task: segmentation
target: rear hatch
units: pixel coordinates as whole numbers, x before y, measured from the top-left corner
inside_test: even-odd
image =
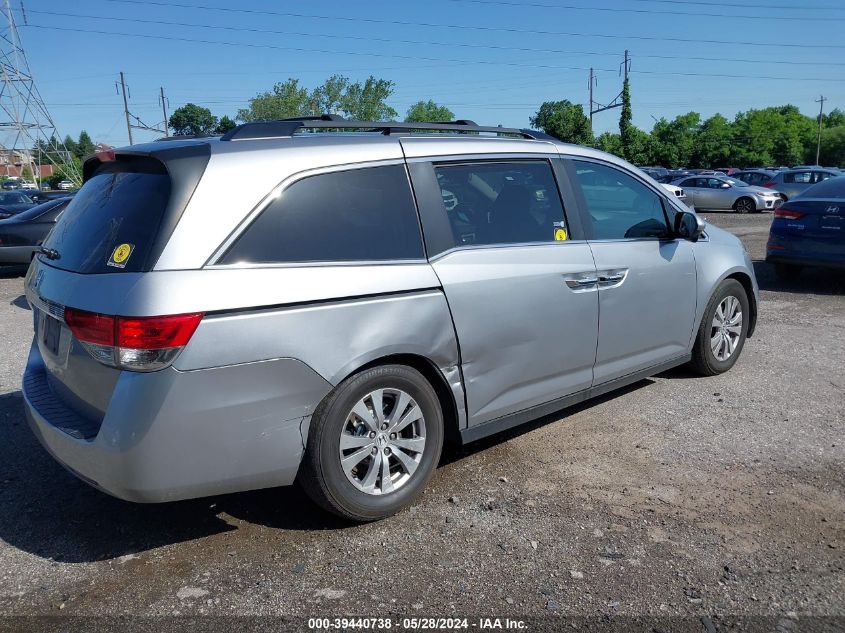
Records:
[[[772,229],[775,235],[801,239],[804,243],[803,248],[812,248],[812,254],[820,256],[832,255],[845,256],[845,199],[806,199],[798,198],[786,202],[776,211]]]
[[[122,305],[141,275],[151,271],[203,170],[194,170],[193,182],[176,182],[166,161],[153,156],[132,154],[111,154],[105,162],[93,158],[86,163],[86,181],[45,240],[26,278],[26,293],[33,310],[34,343],[39,353],[31,358],[26,377],[27,394],[45,418],[71,435],[83,439],[91,439],[98,431],[123,366],[117,351],[118,323]],[[140,365],[142,371],[151,371],[150,367]],[[209,158],[206,152],[202,169]]]

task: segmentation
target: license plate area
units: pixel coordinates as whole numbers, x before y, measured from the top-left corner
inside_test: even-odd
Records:
[[[61,322],[46,313],[41,313],[41,340],[45,349],[54,356],[59,356],[62,328]]]

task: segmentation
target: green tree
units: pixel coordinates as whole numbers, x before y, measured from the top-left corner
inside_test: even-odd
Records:
[[[324,114],[338,114],[343,108],[343,103],[344,97],[350,86],[350,80],[346,77],[336,74],[325,81],[323,85],[316,88],[310,95],[310,99],[315,105],[315,113]]]
[[[701,122],[700,115],[695,112],[690,112],[684,115],[680,115],[671,121],[662,118],[656,122],[650,135],[651,155],[651,162],[670,168],[674,167],[691,166],[698,130]]]
[[[630,94],[630,84],[627,76],[623,83],[622,98],[622,102],[619,126],[623,156],[629,161],[634,162],[634,155],[638,152],[635,128],[632,122],[632,112]]]
[[[96,147],[87,131],[83,130],[80,133],[74,154],[80,159],[83,160],[94,153]]]
[[[542,103],[535,115],[530,118],[531,125],[565,142],[586,145],[593,145],[594,139],[588,118],[584,112],[583,107],[564,99],[559,101],[549,101]]]
[[[620,135],[612,132],[603,132],[597,139],[595,144],[598,149],[621,157],[622,153],[622,144]]]
[[[213,133],[218,123],[217,117],[212,114],[210,110],[192,103],[189,103],[176,109],[169,119],[169,126],[173,130],[175,135],[205,135]]]
[[[262,121],[319,114],[307,89],[300,86],[297,79],[291,78],[282,83],[276,83],[271,91],[266,91],[249,100],[249,107],[238,111],[236,119],[243,122]]]
[[[405,118],[405,122],[435,122],[450,121],[454,119],[454,114],[448,107],[439,105],[431,99],[424,101],[420,100],[409,107]]]
[[[72,155],[79,156],[78,149],[79,151],[78,144],[70,135],[66,135],[64,142],[64,146]],[[56,153],[49,149],[48,150],[48,155],[53,155]],[[51,141],[51,145],[55,146]]]
[[[712,167],[729,165],[732,159],[733,145],[733,135],[730,122],[720,114],[716,114],[703,122],[695,135],[695,141],[691,156],[690,166],[701,167]]]
[[[235,127],[236,127],[237,123],[227,115],[223,115],[219,120],[215,132],[217,134],[224,134]]]
[[[350,118],[365,121],[391,120],[396,118],[399,114],[385,102],[394,91],[395,85],[391,80],[378,79],[371,75],[363,84],[359,82],[348,85],[341,101],[341,110]]]
[[[26,181],[33,181],[34,177],[32,169],[29,165],[24,165],[21,171],[21,178]]]
[[[845,166],[845,125],[839,125],[839,126],[827,128],[822,130],[820,151],[820,164],[841,167]]]
[[[828,114],[823,116],[823,128],[831,128],[845,125],[845,111],[838,108],[833,108]]]

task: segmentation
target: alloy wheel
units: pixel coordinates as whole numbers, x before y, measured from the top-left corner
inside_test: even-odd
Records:
[[[722,300],[716,309],[711,325],[711,349],[716,359],[720,361],[727,361],[734,352],[739,344],[742,331],[743,317],[741,302],[735,297],[730,295]]]
[[[382,388],[370,392],[357,402],[347,416],[341,432],[339,448],[339,456],[342,468],[348,480],[359,490],[372,495],[382,495],[396,491],[407,483],[419,466],[426,444],[426,423],[421,409],[415,400],[403,390],[392,388]]]

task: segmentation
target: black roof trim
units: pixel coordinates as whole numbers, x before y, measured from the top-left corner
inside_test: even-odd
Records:
[[[337,115],[324,114],[319,116],[253,122],[240,125],[229,131],[221,137],[221,141],[244,140],[274,138],[293,136],[297,131],[306,129],[353,130],[378,132],[387,135],[420,131],[427,131],[506,135],[528,139],[557,140],[541,132],[524,129],[484,126],[480,126],[469,120],[461,120],[446,122],[398,122],[392,121],[382,122],[347,120]]]

